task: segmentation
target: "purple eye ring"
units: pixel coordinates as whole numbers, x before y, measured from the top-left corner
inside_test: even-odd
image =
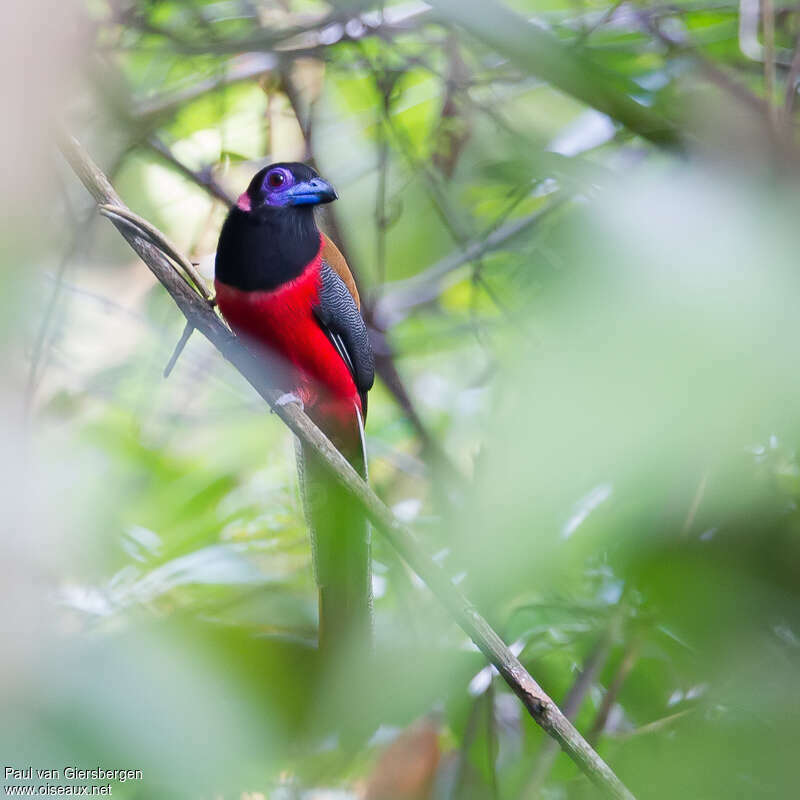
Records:
[[[269,187],[274,189],[279,188],[286,183],[286,176],[282,170],[271,170],[266,177],[266,182]]]

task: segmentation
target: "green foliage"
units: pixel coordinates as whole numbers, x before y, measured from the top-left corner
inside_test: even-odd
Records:
[[[321,222],[340,235],[374,321],[386,331],[395,365],[418,415],[450,466],[427,448],[384,379],[370,395],[370,482],[477,605],[548,693],[562,703],[593,654],[601,653],[576,711],[576,724],[638,798],[790,797],[796,793],[791,746],[800,733],[798,578],[800,555],[797,344],[796,141],[793,116],[764,105],[763,64],[741,50],[739,7],[705,3],[432,3],[436,12],[386,2],[384,19],[365,3],[137,2],[90,5],[95,56],[89,120],[80,97],[70,98],[69,124],[109,164],[122,197],[200,261],[213,252],[225,207],[202,186],[211,178],[234,198],[261,164],[310,157],[342,197]],[[290,437],[239,376],[196,333],[168,381],[160,376],[182,327],[177,309],[108,233],[91,232],[70,261],[54,310],[36,309],[44,344],[35,369],[32,443],[36,513],[15,526],[6,607],[26,609],[4,679],[2,750],[9,765],[142,768],[145,780],[114,785],[114,797],[321,798],[326,787],[350,797],[375,775],[377,757],[400,730],[423,718],[435,727],[441,752],[431,798],[589,798],[595,790],[563,755],[539,776],[546,738],[428,591],[375,535],[376,654],[368,675],[359,664],[320,665],[316,649],[316,601]],[[776,97],[783,96],[798,18],[788,7],[776,16]],[[32,297],[49,295],[53,282],[26,275]],[[155,137],[185,169],[153,151]],[[17,472],[12,448],[2,470]]]

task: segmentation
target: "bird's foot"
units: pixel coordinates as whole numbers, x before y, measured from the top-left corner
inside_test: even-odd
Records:
[[[304,410],[304,404],[301,398],[293,392],[283,394],[275,401],[275,406],[282,407],[292,403],[297,404],[301,410]]]

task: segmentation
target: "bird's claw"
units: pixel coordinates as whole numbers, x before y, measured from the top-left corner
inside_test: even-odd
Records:
[[[301,410],[304,410],[304,404],[300,397],[295,394],[295,393],[283,393],[275,402],[275,407],[282,407],[292,403],[297,404]]]

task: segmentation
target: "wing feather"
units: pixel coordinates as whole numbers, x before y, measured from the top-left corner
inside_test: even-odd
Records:
[[[360,311],[360,299],[356,283],[343,255],[333,241],[324,234],[322,234],[322,249],[321,254],[324,261],[328,263],[331,267],[342,280],[355,301],[356,306]]]
[[[374,358],[367,329],[354,298],[345,283],[336,271],[327,262],[323,260],[319,301],[314,310],[317,321],[349,369],[361,398],[364,414],[366,414],[366,396],[374,381]]]

